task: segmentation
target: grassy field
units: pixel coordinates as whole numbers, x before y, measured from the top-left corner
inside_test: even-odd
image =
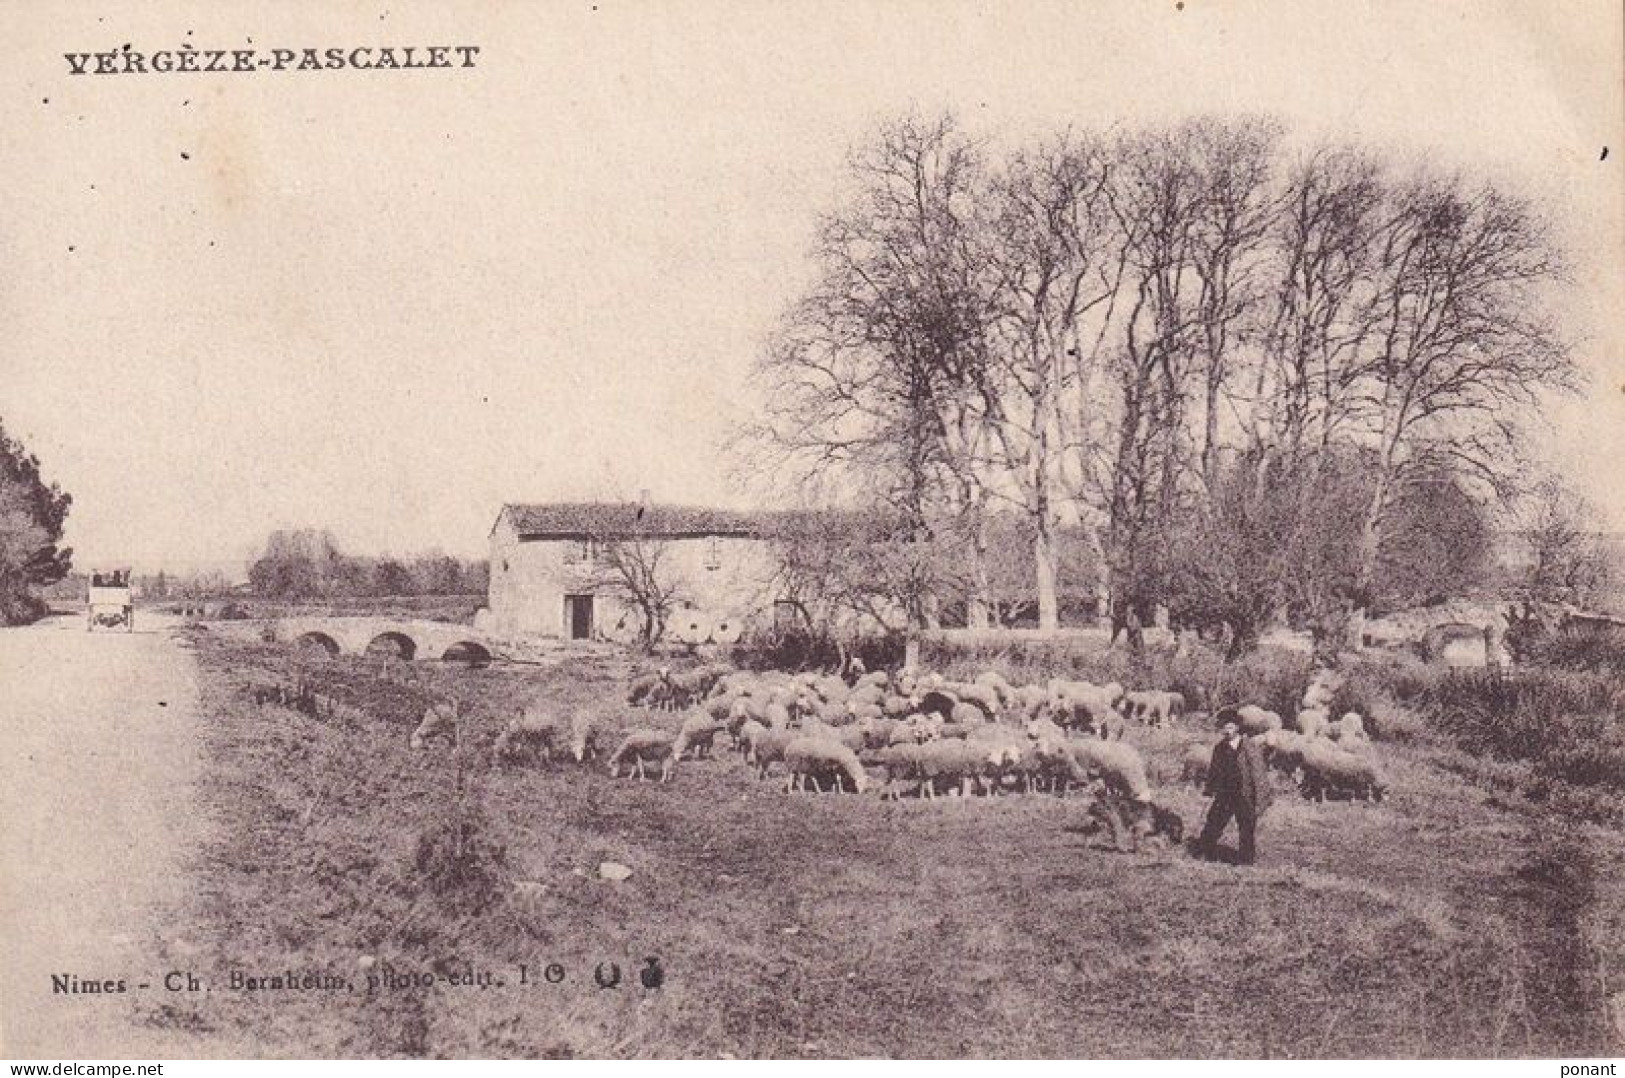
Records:
[[[892,802],[847,795],[786,795],[781,778],[759,781],[732,755],[682,764],[670,785],[611,779],[600,767],[491,767],[489,747],[503,716],[531,697],[590,709],[610,728],[680,720],[623,707],[630,663],[608,652],[582,653],[551,667],[465,669],[364,659],[298,660],[285,651],[196,636],[208,715],[202,844],[191,906],[177,912],[173,962],[224,984],[233,969],[251,976],[306,970],[349,980],[353,992],[217,992],[150,1012],[151,1021],[253,1040],[275,1056],[1505,1057],[1610,1055],[1622,1047],[1610,999],[1625,1005],[1625,843],[1616,830],[1569,822],[1464,766],[1459,749],[1422,731],[1376,746],[1394,786],[1387,802],[1308,804],[1284,790],[1261,827],[1262,865],[1249,869],[1193,860],[1176,847],[1121,854],[1083,830],[1083,803],[1044,795]],[[1206,729],[1130,730],[1164,780],[1163,795],[1194,829],[1206,803],[1173,773],[1182,748]],[[457,750],[411,751],[407,739],[424,702],[455,694],[471,703]],[[343,706],[328,716],[252,701],[248,686],[304,679]],[[366,988],[384,972],[502,978],[502,987]],[[658,957],[666,979],[656,990],[637,982],[646,958]],[[619,988],[598,989],[592,971],[610,961],[623,970]],[[623,882],[597,878],[604,860],[632,868]],[[558,985],[540,976],[551,962],[564,967]]]

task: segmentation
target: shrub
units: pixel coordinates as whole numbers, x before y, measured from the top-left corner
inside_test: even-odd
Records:
[[[1540,638],[1529,647],[1532,664],[1551,666],[1568,670],[1611,675],[1615,677],[1625,677],[1625,630],[1592,630],[1584,629],[1560,631]]]
[[[478,807],[471,803],[460,777],[449,803],[419,834],[412,858],[412,877],[440,903],[457,913],[480,913],[493,906],[503,892],[506,863],[506,848],[486,838],[489,827]]]
[[[1625,690],[1615,678],[1537,666],[1511,674],[1492,672],[1453,673],[1444,679],[1425,699],[1429,718],[1468,751],[1504,760],[1528,760],[1536,773],[1528,791],[1531,796],[1596,819],[1616,819],[1625,800]]]

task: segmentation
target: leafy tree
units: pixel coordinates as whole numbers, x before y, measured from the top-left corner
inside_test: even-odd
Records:
[[[39,590],[66,577],[71,565],[71,549],[58,547],[71,503],[71,496],[43,480],[38,459],[0,427],[0,623],[10,625],[35,620],[46,611]]]
[[[342,556],[330,532],[314,529],[291,529],[272,532],[268,539],[264,554],[250,566],[249,579],[256,593],[264,597],[283,599],[312,599],[332,594]]]
[[[1533,559],[1517,584],[1519,592],[1526,601],[1587,606],[1607,592],[1613,574],[1610,553],[1596,525],[1595,512],[1585,499],[1554,475],[1539,481],[1524,503],[1520,516]]]
[[[415,593],[418,586],[413,574],[397,560],[389,558],[378,563],[373,572],[373,592],[381,596],[401,596]]]

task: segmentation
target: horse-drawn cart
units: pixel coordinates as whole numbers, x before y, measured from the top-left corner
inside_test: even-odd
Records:
[[[134,608],[130,569],[92,570],[87,591],[87,632],[99,628],[122,628],[127,632],[133,631]]]

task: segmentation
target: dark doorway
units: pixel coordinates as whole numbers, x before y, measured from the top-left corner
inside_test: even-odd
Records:
[[[569,638],[575,640],[591,639],[593,620],[593,597],[589,595],[566,595],[565,600],[565,613]]]

